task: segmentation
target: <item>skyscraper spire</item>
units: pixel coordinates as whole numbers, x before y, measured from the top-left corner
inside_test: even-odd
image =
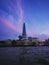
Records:
[[[26,30],[25,23],[24,21],[23,26],[22,36],[25,40],[26,38]]]

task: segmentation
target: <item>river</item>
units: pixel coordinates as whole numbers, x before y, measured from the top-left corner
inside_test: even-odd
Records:
[[[49,46],[36,46],[38,47],[30,46],[32,47],[29,46],[27,47],[1,47],[0,50],[0,65],[49,65]]]

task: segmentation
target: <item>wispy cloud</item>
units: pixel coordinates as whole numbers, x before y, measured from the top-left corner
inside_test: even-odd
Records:
[[[22,0],[16,0],[8,1],[10,0],[6,1],[7,0],[3,1],[2,0],[2,4],[4,1],[4,5],[7,6],[8,10],[8,12],[7,12],[4,10],[0,9],[0,13],[1,13],[0,17],[0,21],[4,23],[2,24],[4,24],[8,27],[10,28],[17,33],[19,33],[20,35],[21,31],[22,24],[23,18],[23,11],[21,3]],[[18,18],[17,19],[15,18],[14,17],[14,16]],[[12,13],[12,14],[11,15],[11,13]]]

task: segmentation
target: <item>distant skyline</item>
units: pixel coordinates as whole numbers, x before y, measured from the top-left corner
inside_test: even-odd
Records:
[[[43,38],[47,37],[45,38],[49,37],[49,0],[0,0],[0,40],[9,39],[17,39],[20,34],[21,36],[22,32],[23,22],[25,22],[26,26],[26,30],[27,36],[32,36],[33,37],[34,36],[39,37],[37,36],[41,37],[43,34],[44,37]]]

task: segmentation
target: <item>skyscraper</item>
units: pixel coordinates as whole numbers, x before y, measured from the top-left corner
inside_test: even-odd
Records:
[[[26,37],[26,32],[25,21],[23,24],[23,28],[22,35],[23,39],[26,39],[27,35]]]

